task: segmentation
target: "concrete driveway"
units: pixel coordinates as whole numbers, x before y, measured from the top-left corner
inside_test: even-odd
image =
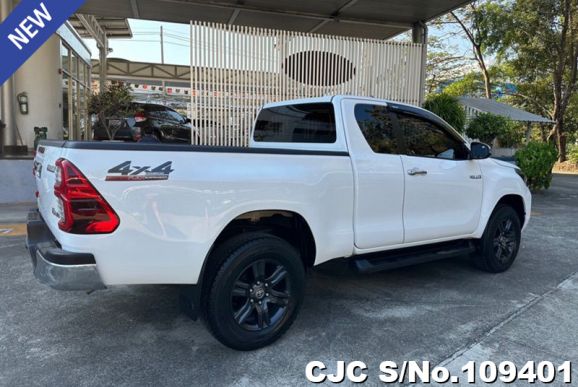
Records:
[[[321,360],[333,371],[337,360],[362,360],[369,366],[369,384],[378,384],[380,361],[428,360],[457,370],[469,360],[513,361],[521,365],[528,360],[573,361],[578,368],[578,203],[578,176],[556,175],[551,190],[534,196],[533,220],[524,235],[519,258],[511,270],[504,274],[492,275],[478,271],[465,259],[455,259],[371,275],[356,275],[339,263],[324,267],[310,273],[305,304],[294,326],[280,341],[268,348],[248,353],[236,352],[223,347],[211,337],[201,322],[190,321],[178,312],[176,288],[168,286],[119,287],[91,294],[58,292],[38,284],[34,279],[22,236],[0,236],[0,385],[76,385],[187,385],[240,386],[305,385],[304,369],[308,361]],[[16,224],[24,220],[26,206],[0,207],[0,224]]]

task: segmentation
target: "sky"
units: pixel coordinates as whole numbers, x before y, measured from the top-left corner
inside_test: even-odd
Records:
[[[164,30],[164,63],[179,65],[190,65],[190,26],[185,24],[129,19],[130,26],[133,32],[133,39],[109,39],[109,44],[113,51],[108,58],[120,58],[132,61],[161,63],[161,54],[160,31],[162,25]],[[467,40],[453,36],[449,42],[449,46],[459,54],[469,55],[471,50]],[[452,32],[456,31],[455,27],[445,26],[441,28],[430,26],[430,36],[438,36],[443,39],[448,39]],[[98,59],[98,50],[93,39],[86,39],[94,59]]]
[[[120,58],[133,61],[161,63],[161,54],[160,31],[161,26],[163,26],[164,32],[164,53],[165,59],[164,63],[180,65],[190,65],[190,48],[189,44],[190,40],[190,26],[187,24],[181,24],[141,20],[129,19],[130,26],[133,32],[133,39],[110,39],[109,44],[113,51],[108,58]],[[93,39],[87,39],[86,42],[92,53],[92,57],[98,60],[98,50]]]

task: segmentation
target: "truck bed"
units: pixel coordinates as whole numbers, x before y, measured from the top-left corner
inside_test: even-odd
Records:
[[[352,255],[354,186],[351,162],[346,152],[258,148],[215,147],[169,144],[149,144],[105,142],[42,141],[35,160],[41,172],[37,176],[39,210],[48,227],[64,250],[80,253],[90,251],[94,256],[99,273],[105,285],[130,284],[196,284],[204,260],[218,235],[233,219],[256,210],[266,209],[292,211],[307,219],[318,247],[315,263],[321,263],[332,258]],[[58,219],[53,212],[56,202],[53,190],[55,177],[54,164],[61,157],[70,161],[83,173],[119,216],[121,225],[110,235],[79,235],[62,232],[58,226]],[[151,173],[159,168],[160,173]]]

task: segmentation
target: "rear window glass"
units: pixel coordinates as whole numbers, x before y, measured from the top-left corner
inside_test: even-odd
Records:
[[[334,143],[336,140],[336,131],[333,105],[330,103],[313,103],[309,104],[302,104],[292,105],[263,109],[259,115],[255,126],[254,139],[257,142],[303,143]]]

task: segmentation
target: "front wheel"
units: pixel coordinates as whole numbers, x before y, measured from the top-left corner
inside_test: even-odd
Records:
[[[236,245],[226,249],[227,257],[214,278],[207,300],[206,322],[215,338],[228,347],[239,350],[251,350],[263,347],[277,340],[290,326],[296,317],[303,299],[305,274],[303,264],[298,253],[294,247],[285,241],[276,237],[267,235],[248,241],[240,239]]]
[[[500,205],[494,211],[489,221],[480,243],[479,253],[474,258],[476,265],[483,270],[493,273],[498,273],[503,272],[510,268],[517,256],[521,240],[521,224],[520,219],[517,213],[512,207],[505,205]]]

